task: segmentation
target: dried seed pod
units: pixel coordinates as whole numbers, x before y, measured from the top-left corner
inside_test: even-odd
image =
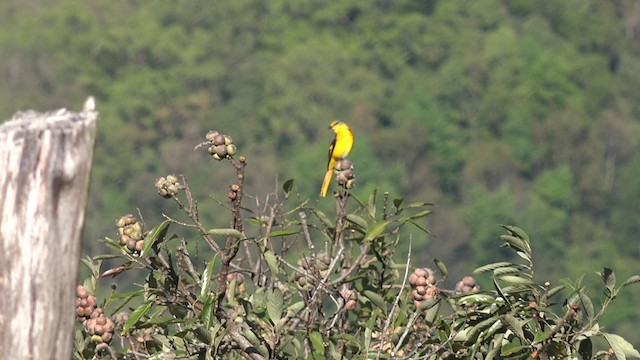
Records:
[[[126,247],[127,249],[133,252],[134,251],[136,250],[136,240],[132,239],[131,239],[127,242]]]
[[[213,144],[217,146],[221,145],[225,145],[225,138],[223,135],[219,134],[213,138]]]
[[[227,149],[225,145],[219,145],[215,147],[215,153],[221,158],[223,158],[227,156]]]
[[[340,170],[344,170],[351,169],[353,165],[351,161],[348,159],[342,159],[336,163],[336,168],[340,167],[339,168]]]
[[[167,175],[166,180],[171,183],[173,184],[177,183],[178,180],[176,176],[174,175]]]
[[[233,144],[228,144],[227,146],[226,144],[227,153],[232,156],[236,154],[237,150],[237,147]]]
[[[213,141],[215,138],[215,137],[219,135],[219,132],[214,130],[212,130],[206,133],[208,134],[205,135],[205,139],[209,141]]]
[[[355,179],[348,179],[345,185],[346,190],[347,189],[351,189],[356,186],[354,185],[356,184]]]
[[[159,177],[161,178],[156,179],[155,183],[155,187],[158,188],[164,187],[163,186],[167,180],[163,177]]]
[[[349,179],[345,176],[344,172],[339,172],[336,177],[336,180],[339,185],[345,185],[348,180]]]

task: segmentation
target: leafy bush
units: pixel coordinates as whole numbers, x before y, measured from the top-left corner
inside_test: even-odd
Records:
[[[411,257],[411,245],[406,259],[397,263],[395,249],[400,241],[412,243],[408,227],[426,235],[428,231],[418,221],[431,213],[428,202],[404,205],[401,199],[392,200],[387,192],[380,197],[375,192],[364,202],[343,189],[335,193],[335,216],[328,216],[306,201],[296,203],[293,180],[284,183],[282,191],[252,200],[252,208],[243,203],[246,159],[236,155],[232,138],[212,131],[198,147],[207,147],[213,158],[232,165],[236,179],[227,192],[228,204],[220,203],[220,216],[229,216],[231,227],[210,229],[200,221],[197,205],[185,176],[161,176],[155,184],[160,196],[173,200],[189,222],[170,218],[149,230],[132,214],[117,219],[118,239],[105,238],[103,242],[116,253],[82,259],[92,273],[78,289],[75,358],[232,359],[279,359],[302,358],[327,359],[417,358],[426,359],[558,359],[573,358],[596,359],[640,357],[632,345],[619,336],[601,331],[597,321],[624,286],[640,282],[640,276],[633,276],[617,287],[614,271],[605,268],[600,274],[604,284],[604,299],[597,308],[579,282],[556,285],[535,283],[533,254],[527,234],[515,226],[503,226],[502,245],[519,256],[520,261],[491,263],[476,269],[474,273],[490,276],[494,289],[481,291],[474,277],[466,276],[451,290],[442,286],[448,272],[444,263],[434,258],[434,270]],[[143,284],[131,284],[132,291],[110,293],[100,304],[96,298],[98,279],[133,271],[144,277]],[[602,337],[610,346],[597,350],[593,338]],[[189,235],[171,235],[170,228],[178,227]],[[105,260],[114,265],[104,271],[100,270]],[[208,251],[196,251],[204,245]]]

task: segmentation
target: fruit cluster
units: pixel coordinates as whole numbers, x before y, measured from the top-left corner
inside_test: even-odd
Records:
[[[87,289],[82,286],[77,286],[76,291],[76,314],[78,319],[83,325],[86,333],[91,336],[91,341],[96,344],[96,350],[106,350],[113,337],[115,326],[114,322],[104,314],[103,309],[96,306],[97,301],[95,296],[91,295]]]
[[[315,274],[314,267],[318,271],[320,276],[323,277],[327,275],[331,262],[331,258],[326,252],[321,252],[315,256],[315,264],[311,256],[307,256],[299,259],[297,265],[304,270],[308,274]],[[309,290],[313,289],[317,284],[318,282],[315,278],[296,272],[294,276],[294,280],[300,289]]]
[[[220,161],[225,158],[235,155],[237,148],[233,143],[233,139],[229,135],[221,134],[218,131],[212,130],[206,134],[205,138],[211,144],[208,148],[208,153],[215,159]]]
[[[473,277],[469,276],[465,276],[461,281],[457,282],[455,289],[456,293],[478,292],[480,289],[479,285],[477,285],[475,280]]]
[[[124,247],[127,252],[139,254],[143,247],[144,241],[144,236],[142,223],[137,220],[132,214],[121,216],[116,222],[118,228],[119,244]]]
[[[182,187],[175,175],[168,175],[165,177],[161,177],[156,180],[155,185],[159,195],[165,198],[170,198],[176,196],[178,192]]]
[[[336,180],[339,185],[346,189],[352,189],[355,185],[355,177],[353,169],[353,165],[351,161],[347,159],[343,159],[338,161],[337,161],[334,167],[334,172],[336,175]]]
[[[417,268],[409,277],[409,282],[411,286],[412,290],[411,296],[414,301],[414,305],[417,307],[421,304],[423,300],[434,298],[437,296],[438,292],[436,285],[436,278],[432,269],[428,268]]]

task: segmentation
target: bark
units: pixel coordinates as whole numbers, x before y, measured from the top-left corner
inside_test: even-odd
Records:
[[[81,237],[98,114],[90,97],[82,112],[72,112],[62,109],[55,112],[41,113],[30,111],[17,113],[12,119],[0,125],[0,357],[16,359],[68,359],[72,357],[74,333],[75,290],[81,245]]]

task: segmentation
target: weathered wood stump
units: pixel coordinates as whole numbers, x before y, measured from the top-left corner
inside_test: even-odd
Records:
[[[17,113],[12,119],[0,125],[0,358],[23,359],[70,359],[72,355],[74,331],[75,290],[81,246],[81,238],[98,115],[93,99],[89,98],[82,112],[72,112],[62,109],[55,112],[41,113],[30,111]]]

